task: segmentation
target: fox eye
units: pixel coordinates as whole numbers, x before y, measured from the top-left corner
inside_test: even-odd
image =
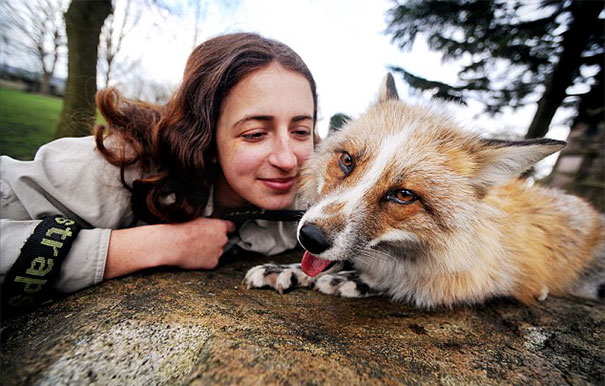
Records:
[[[340,154],[339,165],[341,169],[345,174],[346,175],[350,174],[351,172],[354,168],[354,163],[353,159],[349,153],[345,152],[344,152]]]
[[[404,189],[395,190],[387,193],[386,198],[391,201],[393,201],[399,204],[408,205],[418,200],[418,195],[414,192],[410,190]]]

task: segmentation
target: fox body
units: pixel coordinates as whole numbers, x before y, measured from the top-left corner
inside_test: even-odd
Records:
[[[252,269],[245,279],[249,287],[272,286],[282,290],[295,284],[313,286],[320,291],[348,296],[385,294],[398,301],[406,301],[425,307],[480,302],[495,296],[511,296],[525,303],[543,300],[549,293],[558,295],[570,292],[595,297],[605,279],[603,266],[604,236],[603,217],[584,200],[557,190],[529,185],[517,177],[536,162],[562,148],[565,142],[546,139],[519,141],[487,140],[460,128],[440,104],[412,106],[399,100],[390,73],[382,86],[378,100],[367,112],[321,143],[304,168],[300,192],[310,206],[298,225],[298,239],[307,251],[302,263],[303,274],[297,265],[277,267],[261,266]],[[338,272],[328,263],[346,261],[353,265],[354,272]]]

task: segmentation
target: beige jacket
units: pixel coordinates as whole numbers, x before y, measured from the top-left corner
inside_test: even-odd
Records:
[[[83,228],[74,243],[61,268],[60,277],[53,287],[60,292],[72,292],[99,283],[103,277],[110,234],[111,230],[131,226],[133,219],[129,193],[119,181],[119,168],[107,163],[97,151],[92,137],[77,138],[63,138],[44,145],[38,151],[33,161],[18,161],[6,156],[0,158],[0,283],[4,281],[7,271],[15,262],[24,243],[44,216],[60,214],[81,224]],[[225,250],[237,245],[246,250],[269,255],[277,254],[296,246],[295,223],[254,220],[243,224],[236,235],[231,237]],[[137,178],[139,172],[132,170],[125,175],[128,183]],[[204,211],[205,215],[212,215],[212,204],[211,200]],[[299,204],[295,203],[293,208],[298,209]]]

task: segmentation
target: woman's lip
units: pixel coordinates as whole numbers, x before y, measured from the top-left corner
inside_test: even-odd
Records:
[[[260,181],[268,187],[274,190],[281,191],[289,191],[295,183],[296,177],[288,177],[286,178],[259,178]]]

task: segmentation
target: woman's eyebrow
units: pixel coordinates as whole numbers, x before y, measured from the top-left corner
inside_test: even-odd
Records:
[[[304,120],[312,120],[313,118],[309,115],[300,115],[292,118],[292,121],[296,122]]]
[[[236,127],[241,125],[249,121],[271,121],[275,118],[273,116],[263,115],[253,115],[249,116],[246,116],[238,121],[232,126]]]
[[[270,122],[274,120],[274,117],[269,115],[249,115],[251,116],[246,116],[236,122],[233,126],[237,127],[249,121],[263,121]],[[293,122],[297,122],[305,120],[313,120],[312,116],[308,115],[297,115],[290,120]]]

